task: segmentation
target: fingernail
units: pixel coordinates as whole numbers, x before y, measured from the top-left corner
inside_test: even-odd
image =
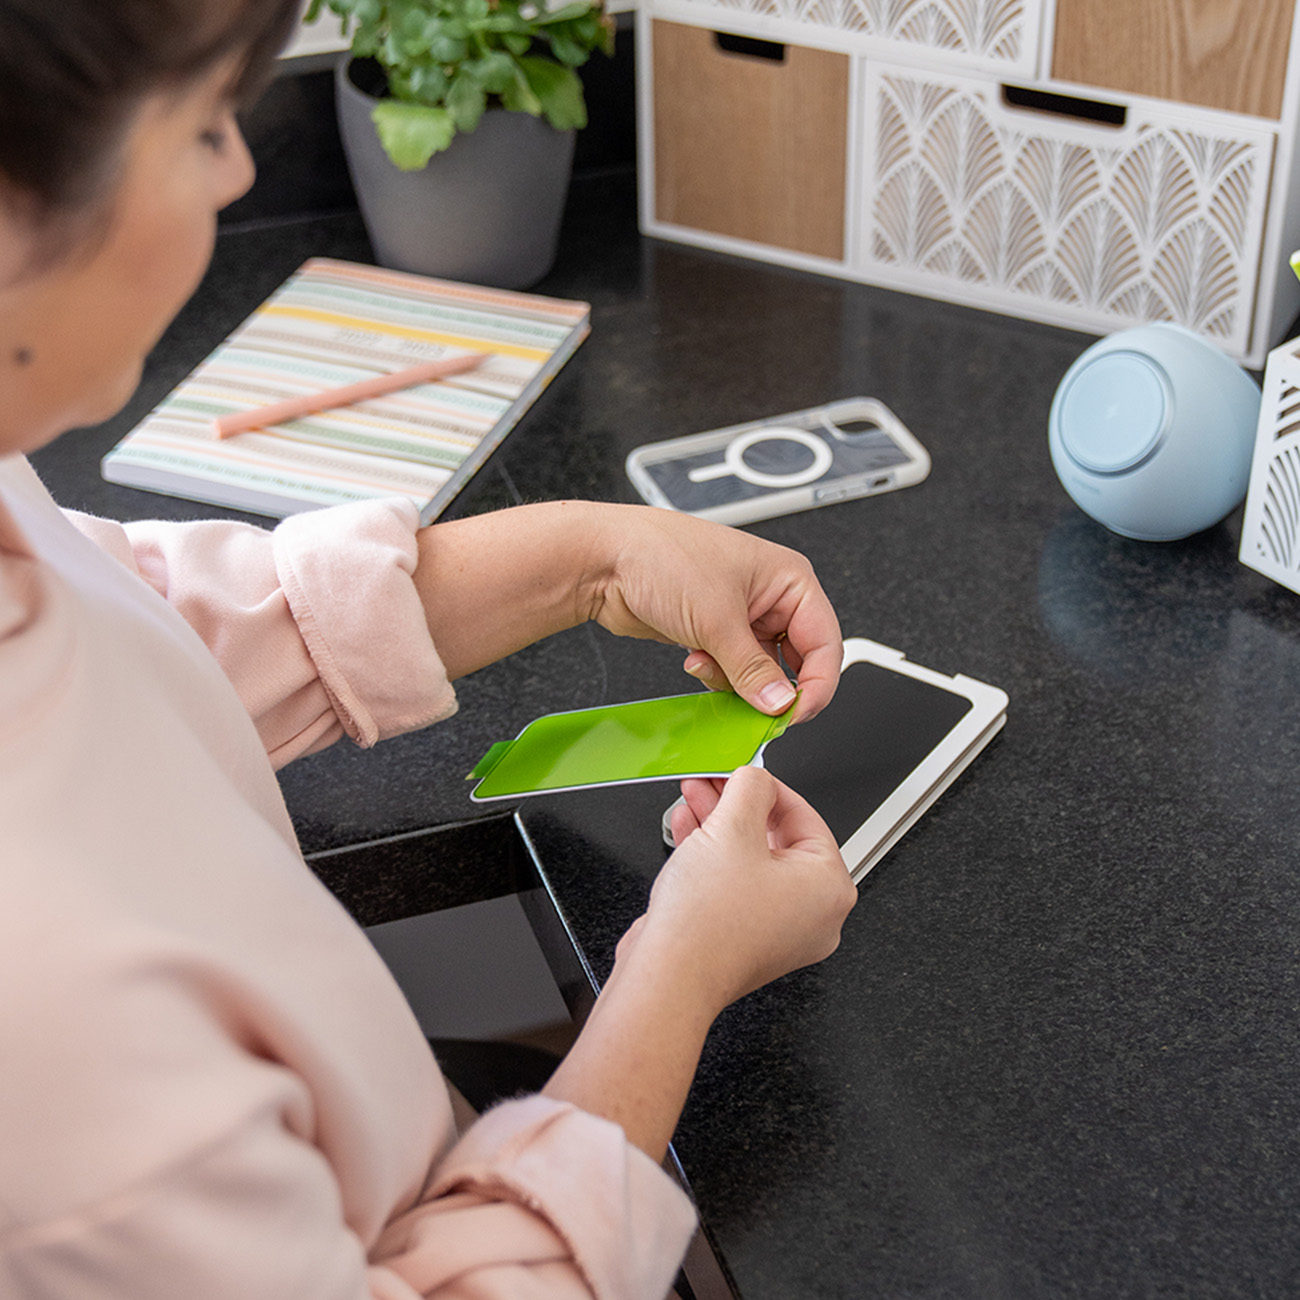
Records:
[[[784,711],[794,701],[796,693],[794,689],[788,682],[780,681],[773,681],[763,688],[759,695],[759,703],[763,710],[770,713],[778,713]]]
[[[711,669],[707,660],[699,660],[693,663],[688,660],[683,665],[684,671],[697,679],[706,680],[711,674]]]

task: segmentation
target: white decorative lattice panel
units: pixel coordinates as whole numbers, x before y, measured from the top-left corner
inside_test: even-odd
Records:
[[[871,68],[865,74],[863,149],[855,263],[871,280],[1031,318],[1102,332],[1150,321],[1172,321],[1196,330],[1239,357],[1248,349],[1274,136],[1223,118],[1144,105],[1130,108],[1124,126],[1110,127],[1052,114],[1014,110],[1002,103],[996,85]]]
[[[647,7],[656,16],[779,41],[816,45],[886,57],[893,54],[978,68],[1032,75],[1036,66],[1040,0],[649,0]]]
[[[1293,590],[1300,591],[1300,341],[1292,340],[1269,353],[1262,388],[1262,398],[1239,553],[1240,560]]]

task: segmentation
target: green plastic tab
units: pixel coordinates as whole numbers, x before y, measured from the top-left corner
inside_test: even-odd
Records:
[[[471,796],[480,801],[632,781],[678,779],[689,776],[724,776],[756,759],[765,745],[787,729],[795,706],[776,718],[762,713],[731,692],[704,692],[547,715],[528,725],[515,740],[494,744],[469,775],[482,778]]]
[[[514,741],[495,742],[488,751],[479,761],[468,775],[467,780],[484,777],[488,775],[514,746]]]

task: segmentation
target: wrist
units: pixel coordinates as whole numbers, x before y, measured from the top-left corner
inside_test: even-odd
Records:
[[[417,533],[417,561],[412,577],[431,634],[450,678],[461,677],[547,636],[585,622],[597,606],[607,564],[602,557],[609,544],[598,504],[579,501],[542,502],[433,524]]]
[[[738,996],[727,988],[707,956],[713,946],[697,943],[673,926],[671,917],[657,918],[653,914],[647,917],[635,944],[617,954],[614,969],[605,987],[621,985],[650,990],[681,1020],[684,1032],[704,1038],[715,1019]]]
[[[654,1159],[662,1160],[690,1086],[713,1017],[711,1009],[675,968],[664,968],[651,947],[640,951],[640,943],[620,945],[615,965],[574,1045],[543,1090],[546,1095],[570,1101],[581,1108],[619,1124],[630,1141]]]
[[[621,546],[620,533],[616,518],[618,507],[605,503],[576,500],[556,503],[557,508],[565,512],[563,526],[578,546],[574,559],[573,578],[573,598],[577,622],[598,621],[617,573]]]

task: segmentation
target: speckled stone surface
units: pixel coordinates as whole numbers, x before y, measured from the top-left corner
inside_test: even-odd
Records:
[[[575,182],[559,263],[540,290],[593,302],[593,334],[454,507],[455,513],[562,495],[633,501],[622,459],[636,444],[860,394],[885,400],[931,451],[934,471],[922,486],[753,526],[811,556],[850,634],[871,636],[936,669],[984,678],[1011,695],[1007,728],[866,880],[836,955],[732,1007],[713,1033],[675,1145],[724,1266],[746,1299],[1300,1296],[1300,600],[1235,561],[1240,516],[1187,542],[1154,546],[1116,538],[1078,513],[1055,480],[1046,450],[1046,415],[1055,386],[1088,337],[637,237],[632,177],[612,171]],[[339,747],[284,772],[285,797],[310,853],[442,825],[437,854],[370,852],[365,871],[340,876],[344,858],[321,859],[322,874],[366,922],[501,889],[502,810],[471,805],[462,776],[481,752],[542,712],[682,689],[676,652],[582,628],[465,681],[457,719],[367,754]],[[204,508],[100,483],[97,458],[306,255],[368,256],[355,213],[229,229],[199,295],[159,346],[131,409],[104,427],[71,434],[36,460],[63,502],[118,516],[191,516]],[[641,787],[548,798],[522,815],[561,913],[597,977],[608,971],[616,938],[638,912],[663,854],[657,828],[669,787]]]

